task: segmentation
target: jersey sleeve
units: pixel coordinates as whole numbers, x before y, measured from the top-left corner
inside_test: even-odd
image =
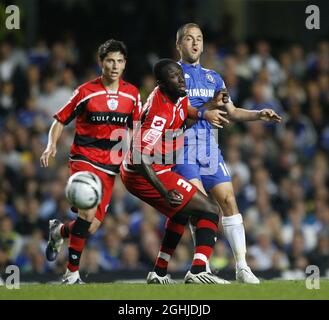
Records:
[[[226,86],[224,81],[219,74],[216,73],[216,93],[223,89],[226,89]],[[229,97],[229,102],[232,102],[230,95]]]
[[[137,88],[136,89],[134,95],[135,100],[133,110],[132,108],[132,112],[128,120],[128,124],[127,122],[128,128],[133,129],[134,122],[140,121],[139,120],[142,109],[142,104],[140,94]]]
[[[73,93],[71,97],[67,103],[54,115],[54,118],[60,122],[65,125],[69,124],[74,118],[82,112],[84,107],[83,100],[84,97],[81,88],[77,88]]]

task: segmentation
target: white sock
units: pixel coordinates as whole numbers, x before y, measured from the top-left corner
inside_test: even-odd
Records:
[[[196,245],[196,238],[195,234],[196,230],[196,226],[195,226],[190,222],[192,221],[189,221],[189,225],[191,233],[191,234],[193,241],[195,247]],[[206,262],[206,272],[211,273],[210,264],[208,259]]]
[[[236,214],[232,216],[222,217],[222,224],[224,229],[224,233],[226,237],[229,242],[235,258],[237,268],[242,268],[247,267],[246,258],[245,260],[246,251],[246,247],[245,232],[243,223],[243,219],[241,214]]]

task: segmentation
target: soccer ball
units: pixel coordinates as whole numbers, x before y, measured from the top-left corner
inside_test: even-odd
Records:
[[[66,186],[65,191],[66,196],[71,205],[76,208],[81,209],[88,209],[92,208],[96,206],[101,202],[102,196],[102,183],[99,177],[95,174],[91,172],[87,171],[81,171],[72,175],[69,179]]]

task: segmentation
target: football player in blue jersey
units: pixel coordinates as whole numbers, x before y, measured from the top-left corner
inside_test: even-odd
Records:
[[[245,233],[242,216],[239,211],[236,201],[230,175],[219,148],[211,124],[202,117],[207,107],[226,108],[229,120],[238,121],[249,121],[258,120],[280,122],[282,118],[271,109],[253,110],[245,110],[235,106],[228,95],[223,79],[215,71],[203,68],[200,64],[200,57],[203,51],[203,35],[199,26],[193,23],[189,23],[182,26],[177,33],[176,45],[181,58],[179,63],[183,68],[187,91],[192,107],[197,108],[200,119],[189,128],[186,133],[183,163],[177,164],[173,170],[186,178],[206,194],[211,194],[217,201],[222,213],[222,223],[225,235],[232,249],[236,263],[236,280],[243,283],[258,284],[259,280],[252,272],[246,261],[246,246]],[[165,233],[155,265],[153,272],[148,273],[147,283],[168,283],[167,265],[180,239],[173,222],[167,221]],[[193,240],[195,237],[195,227],[190,223]],[[201,261],[205,257],[200,257]],[[207,261],[209,271],[209,262]]]

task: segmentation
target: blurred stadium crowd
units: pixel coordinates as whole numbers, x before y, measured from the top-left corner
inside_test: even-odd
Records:
[[[251,46],[245,43],[238,43],[230,50],[219,50],[215,43],[206,43],[202,61],[204,67],[214,69],[223,76],[234,104],[249,109],[259,109],[266,106],[274,108],[284,119],[281,125],[269,125],[259,122],[231,124],[219,132],[219,142],[231,173],[238,202],[245,223],[248,247],[248,262],[255,271],[274,270],[304,270],[308,264],[318,265],[323,275],[329,276],[329,54],[329,42],[319,41],[313,51],[306,51],[300,44],[293,44],[278,51],[276,55],[271,54],[271,44],[265,41],[258,41]],[[64,189],[68,176],[67,162],[70,145],[73,139],[74,124],[65,129],[58,145],[58,153],[49,168],[40,168],[39,159],[47,141],[47,133],[54,113],[68,100],[76,86],[99,75],[99,70],[95,59],[94,68],[84,69],[79,68],[79,51],[72,38],[49,46],[42,39],[32,48],[22,49],[7,41],[0,42],[0,274],[4,272],[6,265],[17,264],[22,273],[51,273],[60,274],[65,271],[67,249],[63,249],[57,262],[47,263],[44,252],[48,235],[48,220],[54,218],[66,221],[74,217],[64,195]],[[151,270],[157,254],[165,220],[152,208],[136,199],[126,191],[118,177],[108,215],[102,227],[94,236],[90,237],[81,262],[81,270],[90,273],[123,269],[128,270]],[[169,271],[185,271],[191,262],[193,245],[190,234],[187,230],[169,266]],[[234,260],[227,242],[221,231],[211,261],[212,268],[220,270],[234,269]],[[155,85],[154,76],[145,72],[139,83],[141,94],[144,101]]]

